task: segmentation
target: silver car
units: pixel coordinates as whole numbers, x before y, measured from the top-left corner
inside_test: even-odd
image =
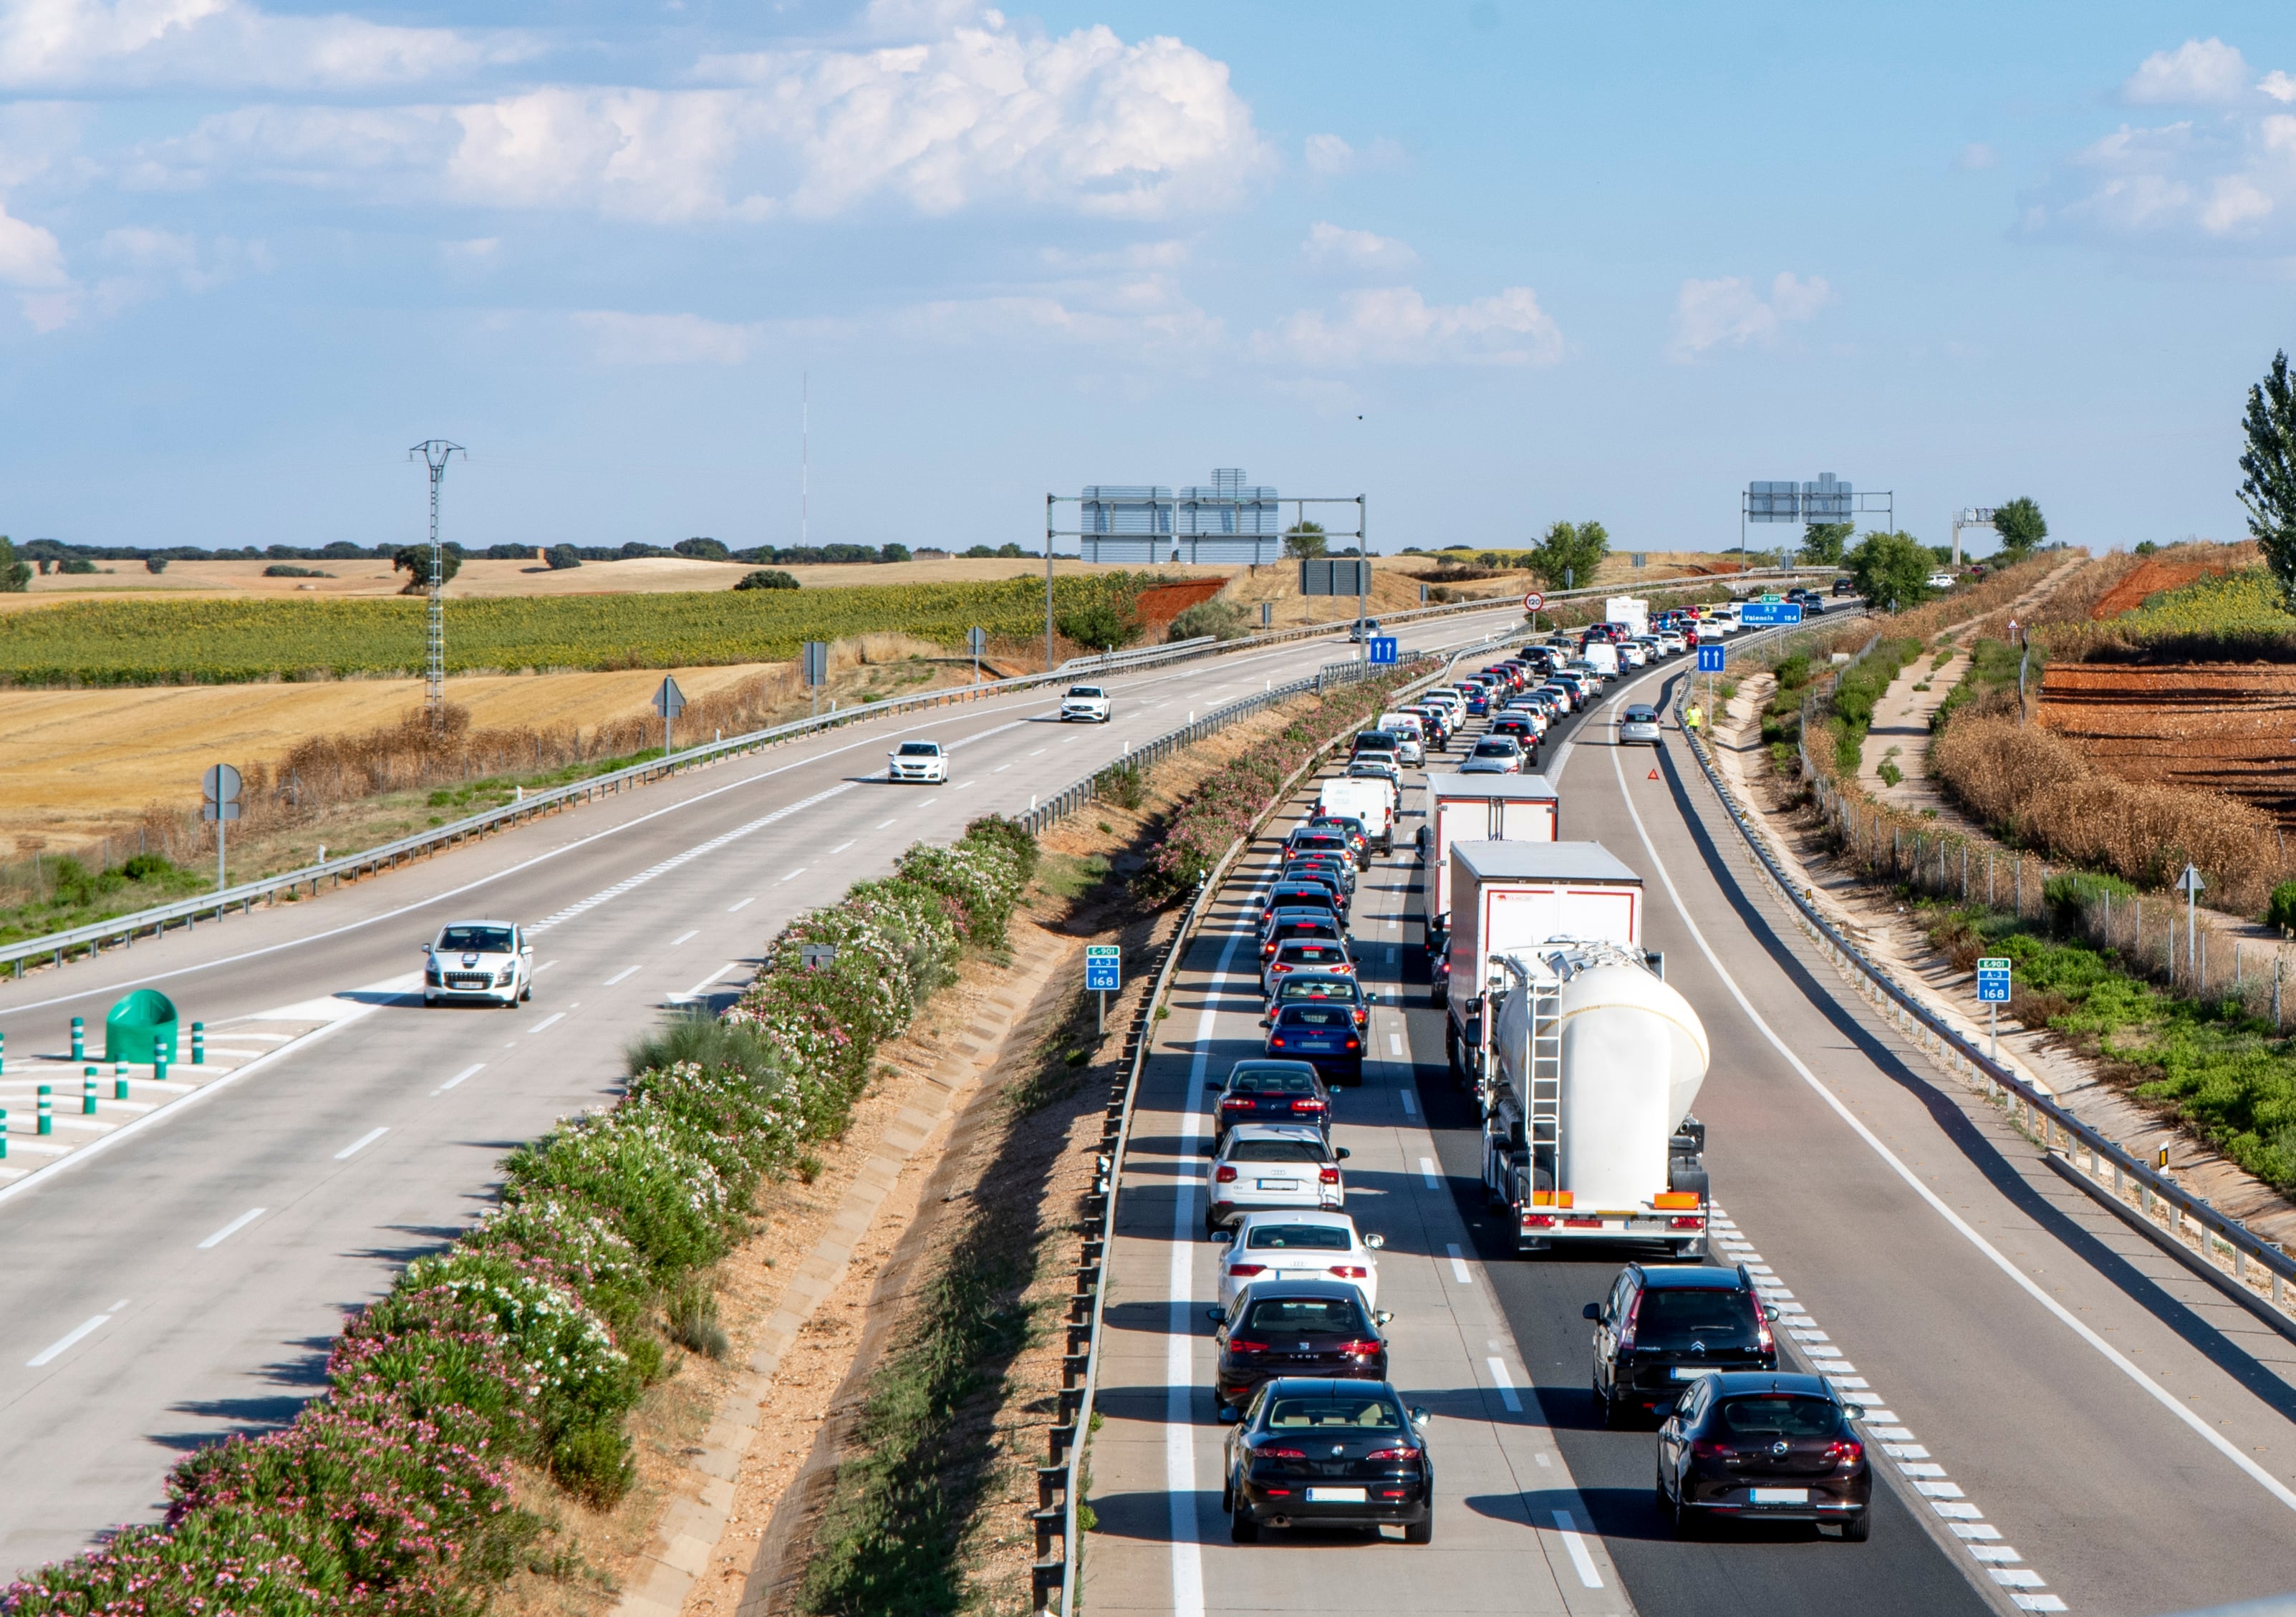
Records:
[[[1660,742],[1660,718],[1655,710],[1645,705],[1637,704],[1626,707],[1618,723],[1617,740],[1620,744],[1647,743],[1656,747]]]
[[[1305,1209],[1339,1211],[1344,1208],[1345,1189],[1339,1163],[1349,1155],[1348,1149],[1330,1147],[1318,1129],[1273,1124],[1238,1124],[1231,1130],[1214,1160],[1209,1178],[1206,1227],[1208,1235],[1237,1220],[1243,1213],[1266,1209]]]

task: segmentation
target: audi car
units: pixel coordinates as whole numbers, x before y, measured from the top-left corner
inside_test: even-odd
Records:
[[[1320,1126],[1257,1124],[1234,1125],[1220,1147],[1210,1171],[1205,1228],[1210,1235],[1246,1211],[1265,1208],[1303,1208],[1337,1211],[1344,1207],[1345,1189],[1339,1163],[1349,1154],[1346,1149],[1331,1145]]]

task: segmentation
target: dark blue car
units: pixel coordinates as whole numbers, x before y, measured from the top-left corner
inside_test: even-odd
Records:
[[[1309,1062],[1328,1082],[1361,1083],[1363,1070],[1363,1040],[1350,1005],[1338,1001],[1283,1004],[1269,1027],[1264,1052],[1270,1057]]]

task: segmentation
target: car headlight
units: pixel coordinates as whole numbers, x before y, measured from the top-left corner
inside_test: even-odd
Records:
[[[496,977],[496,987],[509,987],[515,980],[516,967],[513,964],[504,966]]]
[[[427,986],[439,986],[442,981],[439,968],[434,964],[426,968],[424,978]]]

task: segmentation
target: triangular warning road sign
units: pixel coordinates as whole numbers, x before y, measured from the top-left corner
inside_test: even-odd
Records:
[[[1658,770],[1654,767],[1649,770],[1647,778],[1651,780],[1656,780],[1660,779],[1660,775]]]

